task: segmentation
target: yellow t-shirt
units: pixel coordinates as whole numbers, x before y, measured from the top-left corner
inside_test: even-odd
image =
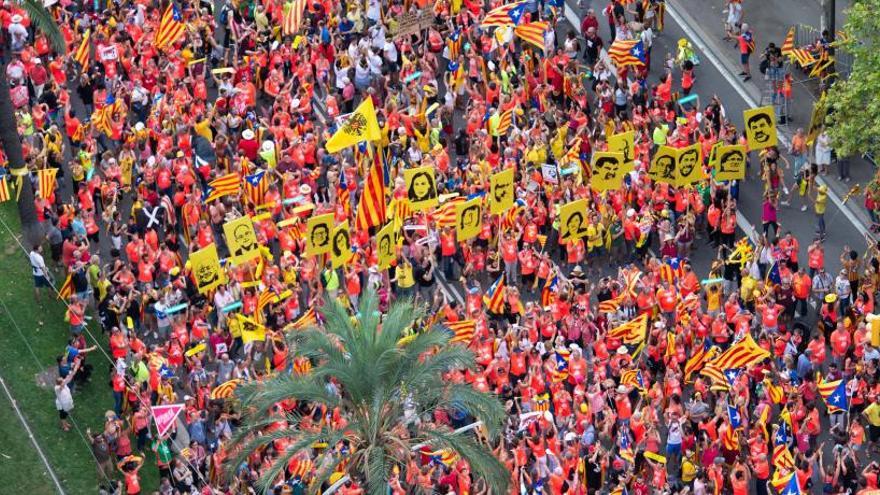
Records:
[[[876,427],[880,427],[880,406],[875,402],[866,408],[862,413],[867,417],[869,424]]]
[[[397,283],[399,288],[407,288],[412,287],[415,283],[412,266],[408,264],[404,263],[396,267]]]
[[[741,285],[741,297],[744,301],[749,302],[754,300],[754,292],[757,285],[757,281],[750,276],[745,276],[747,277],[742,278]]]

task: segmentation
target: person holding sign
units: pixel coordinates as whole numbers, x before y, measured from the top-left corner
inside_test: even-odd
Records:
[[[777,132],[775,125],[775,112],[773,106],[767,106],[744,111],[743,115],[745,123],[745,132],[749,149],[754,150],[764,149],[772,146],[776,146],[778,141]]]
[[[411,206],[414,211],[421,211],[436,206],[439,200],[437,195],[436,184],[434,176],[434,169],[429,166],[412,169],[408,169],[404,171],[404,176],[406,181],[407,195]]]
[[[480,233],[482,226],[482,211],[481,198],[478,197],[471,200],[461,203],[457,207],[457,223],[456,238],[458,242],[463,242],[476,236]]]
[[[729,145],[720,147],[717,152],[718,157],[715,177],[718,181],[741,180],[745,177],[745,170],[746,158],[745,147],[741,145]]]

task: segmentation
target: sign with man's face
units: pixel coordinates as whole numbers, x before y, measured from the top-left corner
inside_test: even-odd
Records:
[[[226,275],[220,264],[216,246],[213,242],[211,244],[197,251],[190,253],[189,260],[198,291],[202,294],[206,294],[222,284],[226,283]]]
[[[719,181],[741,180],[745,177],[746,165],[746,150],[744,146],[740,145],[728,145],[719,147],[717,154],[715,179]]]
[[[656,182],[671,184],[676,184],[676,170],[678,158],[678,149],[664,145],[657,149],[654,154],[648,173],[649,177]]]
[[[743,116],[745,124],[745,133],[750,150],[757,150],[766,148],[777,145],[778,139],[777,135],[775,111],[773,106],[767,106],[743,111]]]
[[[348,263],[353,257],[353,253],[351,249],[349,225],[347,221],[334,228],[331,237],[331,258],[333,267],[336,268]]]
[[[704,179],[702,164],[701,148],[699,143],[683,148],[677,150],[677,186],[683,186],[690,185]]]
[[[331,232],[335,214],[329,213],[310,217],[307,223],[307,240],[306,255],[315,255],[324,254],[330,252],[332,248],[331,237]]]
[[[560,243],[573,242],[587,235],[587,227],[588,221],[587,217],[588,207],[587,199],[580,199],[566,204],[561,207],[559,217],[559,239]]]
[[[607,140],[609,152],[623,153],[623,159],[622,163],[627,166],[634,165],[635,155],[635,149],[634,145],[635,137],[635,131],[629,131],[617,134],[610,136]]]
[[[434,170],[431,166],[409,169],[405,169],[404,175],[407,191],[407,196],[413,211],[422,211],[433,207],[438,204],[438,198]]]
[[[378,267],[381,271],[390,268],[396,256],[395,255],[396,248],[395,243],[395,231],[393,222],[389,222],[376,234]]]
[[[482,211],[481,196],[464,202],[460,202],[457,206],[456,227],[457,225],[456,234],[457,241],[462,242],[472,238],[478,235],[482,228]]]
[[[592,169],[592,175],[590,180],[590,184],[593,189],[600,192],[619,189],[622,184],[622,180],[628,169],[623,162],[624,156],[622,153],[610,152],[598,152],[593,154]]]
[[[501,214],[511,208],[514,204],[515,189],[514,184],[515,176],[513,167],[491,175],[490,177],[490,188],[489,205],[491,214]]]
[[[226,222],[223,226],[223,228],[231,260],[236,266],[260,256],[259,245],[251,218],[247,216]]]

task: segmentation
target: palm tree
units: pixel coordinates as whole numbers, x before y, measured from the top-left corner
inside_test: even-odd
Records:
[[[0,76],[0,142],[7,157],[9,170],[14,174],[25,173],[27,166],[23,156],[20,138],[17,131],[17,125],[11,100],[10,91],[6,77],[6,66],[4,62]],[[46,36],[51,45],[59,55],[64,55],[66,51],[66,43],[62,34],[52,15],[39,0],[18,0],[18,5],[26,11],[32,23],[37,30]],[[29,240],[35,240],[37,222],[33,190],[25,176],[24,186],[20,192],[18,206],[23,231]]]
[[[298,452],[311,450],[318,441],[329,446],[316,456],[317,474],[310,484],[310,491],[318,491],[342,462],[346,462],[344,471],[371,494],[384,495],[393,470],[404,472],[419,444],[456,454],[467,461],[476,478],[484,479],[495,493],[505,493],[511,475],[489,449],[469,433],[459,433],[431,424],[432,413],[438,409],[463,411],[483,422],[490,442],[498,436],[505,416],[504,408],[496,397],[477,391],[469,385],[452,383],[443,379],[442,374],[448,370],[474,367],[474,356],[465,346],[449,343],[449,333],[436,327],[411,335],[407,334],[426,313],[410,301],[394,303],[385,315],[379,315],[375,293],[363,296],[355,318],[338,302],[330,299],[320,311],[324,318],[324,329],[311,328],[287,338],[294,355],[309,357],[314,366],[306,375],[280,373],[261,383],[253,383],[240,387],[237,392],[242,400],[244,426],[233,440],[231,450],[241,447],[240,454],[227,465],[231,473],[243,464],[248,455],[281,439],[290,440],[290,450],[280,454],[258,483],[266,493]],[[342,430],[327,425],[315,430],[303,423],[303,412],[280,418],[273,410],[276,403],[291,398],[332,411],[337,408],[348,424]],[[331,450],[342,441],[347,441],[350,453],[345,459],[338,458]],[[262,435],[261,429],[285,419],[287,426]],[[423,419],[405,424],[405,417]]]

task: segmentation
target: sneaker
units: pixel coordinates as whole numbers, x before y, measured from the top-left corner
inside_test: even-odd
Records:
[[[790,206],[790,202],[788,201],[782,201],[779,203],[783,206]]]
[[[748,74],[745,72],[741,72],[737,75],[741,76],[745,76]]]
[[[746,82],[750,80],[751,78],[751,76],[750,75],[746,75],[746,76],[743,80],[743,82]]]
[[[807,206],[806,205],[802,205],[802,206],[799,210],[803,212],[807,210]]]

